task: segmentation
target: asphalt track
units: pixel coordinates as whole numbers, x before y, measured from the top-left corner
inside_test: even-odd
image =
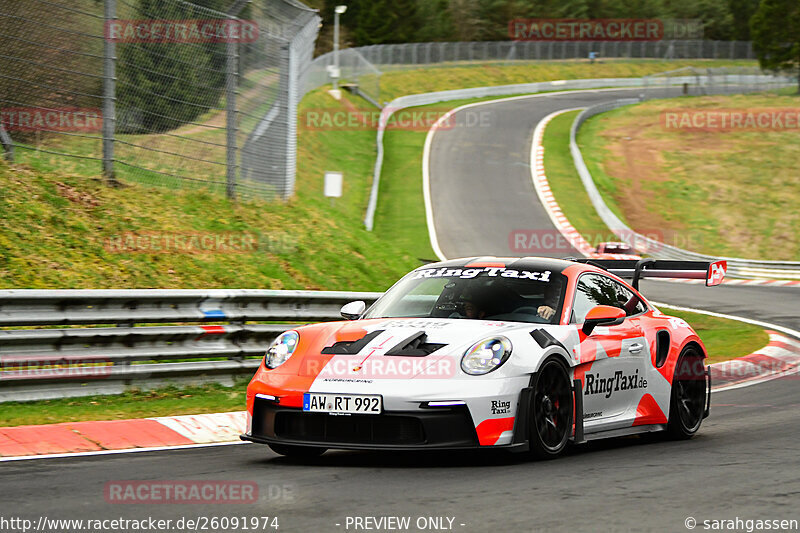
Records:
[[[800,519],[798,461],[800,454],[800,401],[796,375],[755,386],[713,394],[712,414],[693,440],[684,442],[650,442],[637,437],[602,441],[573,449],[566,458],[549,462],[527,462],[518,456],[494,452],[418,454],[331,452],[313,462],[297,463],[276,456],[266,446],[242,445],[63,459],[44,459],[0,464],[0,518],[120,518],[243,517],[278,516],[281,531],[367,531],[347,526],[347,517],[411,516],[411,531],[435,531],[415,527],[419,517],[451,517],[454,531],[687,531],[686,518],[693,517],[703,531],[703,520]],[[590,92],[490,104],[487,111],[498,113],[491,127],[453,130],[435,138],[431,160],[432,198],[439,241],[447,256],[496,254],[508,255],[508,231],[521,228],[548,229],[549,222],[533,193],[528,166],[531,132],[542,117],[554,111],[630,95],[630,91]],[[796,289],[737,287],[702,288],[698,286],[647,282],[643,291],[655,300],[750,316],[798,329]],[[223,480],[254,481],[259,485],[260,502],[250,505],[118,505],[104,499],[104,484],[113,480]]]

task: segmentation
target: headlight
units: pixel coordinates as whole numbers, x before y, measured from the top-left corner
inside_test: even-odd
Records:
[[[464,372],[471,375],[483,375],[493,371],[501,366],[508,358],[512,351],[512,344],[507,338],[500,336],[496,336],[480,341],[469,348],[462,358],[461,367]]]
[[[286,362],[294,352],[297,347],[299,340],[299,334],[295,331],[290,331],[282,334],[275,340],[273,344],[268,350],[265,356],[265,364],[267,368],[274,369]]]

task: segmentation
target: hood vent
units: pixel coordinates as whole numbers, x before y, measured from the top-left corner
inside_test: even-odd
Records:
[[[355,341],[342,341],[334,343],[332,346],[325,347],[321,352],[322,354],[335,355],[356,355],[372,340],[385,331],[383,330],[376,330]]]
[[[427,334],[423,331],[419,331],[401,342],[385,354],[387,356],[398,356],[421,357],[427,356],[445,346],[447,344],[433,343],[427,343]]]

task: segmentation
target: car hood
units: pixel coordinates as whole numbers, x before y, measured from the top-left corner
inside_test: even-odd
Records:
[[[302,362],[297,369],[299,375],[308,376],[362,378],[388,378],[453,377],[459,374],[460,359],[467,348],[476,342],[493,335],[509,336],[520,331],[529,332],[535,329],[552,330],[554,334],[559,326],[540,324],[457,319],[402,318],[398,319],[375,319],[319,324],[298,329],[302,341],[299,347]]]

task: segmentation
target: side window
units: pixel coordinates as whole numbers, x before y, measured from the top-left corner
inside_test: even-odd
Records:
[[[618,303],[614,306],[620,307],[626,311],[626,316],[632,316],[646,311],[646,306],[642,300],[626,287],[616,282],[613,282],[617,290],[617,299]]]
[[[573,305],[572,318],[571,322],[579,324],[583,322],[588,311],[598,305],[606,305],[620,308],[626,311],[627,317],[644,312],[646,308],[645,304],[631,291],[623,285],[607,277],[594,274],[585,274],[579,279]]]
[[[571,322],[579,324],[584,322],[586,314],[594,307],[598,305],[608,305],[619,307],[617,300],[616,282],[606,277],[593,274],[585,274],[579,278],[573,305]]]

